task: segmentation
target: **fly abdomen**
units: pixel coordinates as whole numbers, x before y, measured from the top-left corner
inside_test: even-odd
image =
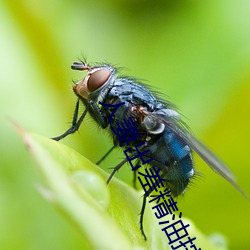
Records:
[[[149,146],[150,152],[150,156],[153,160],[151,165],[158,167],[162,170],[163,177],[166,181],[166,185],[172,192],[173,196],[177,196],[183,193],[190,181],[190,179],[194,174],[192,157],[190,147],[182,140],[171,130],[165,129],[164,131],[153,144]]]
[[[190,147],[179,138],[175,133],[170,130],[166,130],[166,131],[164,134],[164,136],[168,145],[169,150],[172,157],[177,161],[181,160],[182,159],[187,155],[190,153]]]
[[[172,164],[170,164],[170,167],[167,175],[167,179],[173,183],[175,183],[175,187],[177,195],[184,192],[189,182],[189,179],[194,175],[193,164],[192,156],[190,148],[186,143],[177,136],[174,132],[170,130],[165,133],[165,137],[167,142],[168,142],[168,150],[172,158]]]
[[[190,152],[188,155],[187,155],[179,161],[177,161],[172,164],[170,164],[170,166],[167,171],[165,177],[164,175],[166,182],[166,186],[170,189],[173,196],[177,196],[184,193],[184,192],[188,185],[190,181],[190,179],[194,174],[192,156]]]

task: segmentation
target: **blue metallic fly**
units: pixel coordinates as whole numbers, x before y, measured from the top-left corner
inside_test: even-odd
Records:
[[[145,142],[141,149],[143,151],[150,150],[145,156],[145,160],[153,158],[148,164],[155,167],[160,170],[160,174],[165,180],[165,187],[170,188],[172,196],[177,196],[183,194],[195,173],[194,164],[192,157],[192,151],[194,151],[216,172],[228,181],[239,191],[244,195],[244,193],[236,183],[234,176],[224,163],[219,159],[202,143],[191,134],[182,120],[174,105],[167,101],[160,98],[145,85],[131,78],[125,77],[118,77],[116,69],[108,64],[90,66],[84,62],[74,62],[71,68],[75,70],[80,70],[87,71],[86,76],[74,85],[73,89],[78,98],[75,109],[72,125],[65,133],[52,139],[57,141],[78,130],[87,113],[89,113],[98,125],[102,128],[108,130],[113,138],[114,145],[99,162],[105,158],[115,147],[119,147],[119,142],[110,127],[115,127],[116,123],[131,117],[136,125],[141,137],[130,145],[134,146],[141,142]],[[109,183],[114,173],[126,162],[126,158],[118,165],[114,169],[108,181]],[[80,101],[85,105],[85,111],[78,117]],[[121,105],[113,114],[114,108],[105,107],[99,103],[112,106]],[[141,221],[141,229],[143,233],[142,221],[146,198],[144,195],[144,206],[142,210]]]

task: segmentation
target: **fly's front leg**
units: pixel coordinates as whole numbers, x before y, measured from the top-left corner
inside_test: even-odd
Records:
[[[85,110],[80,117],[78,121],[77,118],[78,120],[79,104],[79,98],[76,103],[71,127],[64,133],[62,135],[52,138],[54,140],[58,141],[62,139],[70,134],[71,134],[77,131],[79,128],[82,122],[88,111],[89,107],[89,105],[88,104]]]
[[[90,112],[92,113],[95,119],[100,126],[104,129],[108,126],[107,118],[106,115],[105,115],[94,101],[90,100],[89,103],[89,104],[91,108]]]

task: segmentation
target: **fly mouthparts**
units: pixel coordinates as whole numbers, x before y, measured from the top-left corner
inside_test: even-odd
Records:
[[[82,62],[78,62],[77,61],[73,62],[73,64],[71,65],[71,69],[76,70],[88,70],[89,68],[90,67],[86,64]]]

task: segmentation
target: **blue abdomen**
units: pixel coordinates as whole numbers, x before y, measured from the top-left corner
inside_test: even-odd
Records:
[[[183,193],[190,181],[190,178],[194,175],[192,155],[191,152],[190,147],[171,130],[165,129],[163,133],[159,136],[158,140],[155,140],[155,143],[149,146],[150,152],[150,157],[154,159],[154,160],[150,162],[150,165],[153,165],[162,169],[161,173],[166,181],[165,186],[169,188],[173,196],[177,196]]]

